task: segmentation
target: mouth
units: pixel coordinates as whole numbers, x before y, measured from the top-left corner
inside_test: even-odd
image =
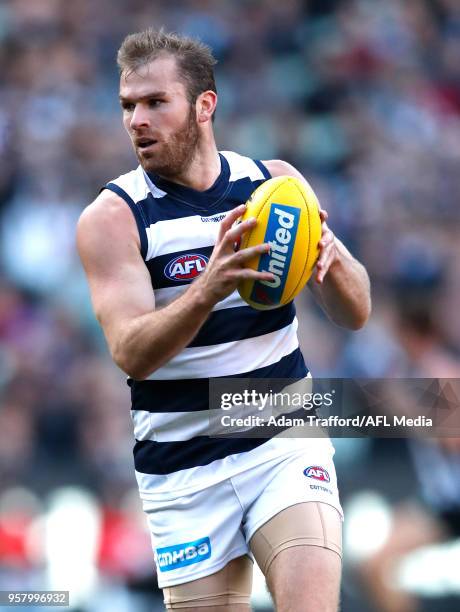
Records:
[[[156,144],[159,141],[152,139],[143,138],[136,141],[136,145],[138,149],[143,150],[145,150]]]

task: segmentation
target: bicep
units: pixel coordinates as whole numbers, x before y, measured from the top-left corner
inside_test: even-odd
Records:
[[[139,254],[137,260],[126,257],[124,261],[115,259],[111,262],[88,270],[87,274],[89,282],[93,306],[96,316],[103,328],[106,335],[109,340],[119,332],[121,327],[138,317],[154,310],[155,306],[154,296],[147,268]]]
[[[77,243],[80,256],[88,279],[93,307],[97,318],[102,326],[109,344],[115,343],[118,335],[124,326],[134,319],[154,310],[155,306],[154,296],[149,273],[140,252],[135,222],[131,212],[124,203],[121,205],[107,206],[107,211],[89,207],[82,215],[79,222],[77,234]]]

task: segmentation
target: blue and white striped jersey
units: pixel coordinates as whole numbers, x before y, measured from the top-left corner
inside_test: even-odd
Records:
[[[278,445],[275,440],[258,439],[212,438],[206,435],[209,379],[213,377],[236,377],[303,378],[308,372],[298,345],[296,310],[292,303],[272,311],[257,311],[248,306],[236,291],[216,305],[204,325],[187,347],[144,381],[130,380],[135,440],[134,455],[136,473],[142,497],[150,498],[168,482],[168,488],[180,489],[189,485],[189,478],[192,474],[203,482],[216,478],[216,469],[220,465],[230,466],[232,456],[243,453],[250,455],[252,450],[264,446],[269,455],[285,453],[288,449],[285,442]],[[271,176],[261,162],[230,152],[221,152],[221,174],[213,185],[203,193],[147,173],[140,167],[107,184],[106,188],[118,194],[131,208],[139,230],[142,254],[150,274],[157,308],[164,307],[184,292],[192,281],[204,270],[217,238],[219,223],[228,211],[245,202],[256,188]],[[260,462],[266,454],[265,449],[258,452]],[[295,441],[289,440],[291,450]]]

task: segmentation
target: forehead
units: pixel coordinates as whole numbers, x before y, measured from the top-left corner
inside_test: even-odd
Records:
[[[120,78],[120,96],[125,97],[140,98],[152,91],[163,91],[169,94],[180,94],[185,95],[185,86],[178,74],[176,59],[171,56],[164,56],[155,59],[147,64],[126,75],[122,74]]]

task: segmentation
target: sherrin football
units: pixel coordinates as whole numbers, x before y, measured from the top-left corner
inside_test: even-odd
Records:
[[[254,216],[257,220],[257,225],[242,236],[240,249],[264,243],[270,243],[270,251],[248,261],[247,266],[255,270],[271,272],[275,278],[271,281],[260,281],[246,280],[240,283],[238,290],[242,299],[255,309],[264,310],[277,308],[290,302],[303,288],[311,275],[319,253],[318,243],[321,237],[321,221],[319,213],[319,203],[313,190],[301,180],[290,176],[281,176],[267,180],[255,190],[247,202],[247,209],[240,221]]]

